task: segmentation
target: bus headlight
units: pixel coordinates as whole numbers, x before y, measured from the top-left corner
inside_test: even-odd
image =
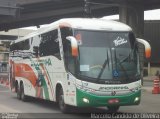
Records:
[[[136,97],[134,101],[134,102],[138,102],[140,98],[138,97]]]
[[[89,103],[89,100],[87,98],[83,98],[83,102],[88,103]]]

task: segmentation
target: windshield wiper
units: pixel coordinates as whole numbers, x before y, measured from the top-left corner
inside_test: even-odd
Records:
[[[100,72],[97,78],[97,82],[99,80],[103,73],[106,66],[108,60],[106,59],[104,63]]]
[[[107,64],[108,64],[108,68],[109,66],[109,61],[108,50],[107,52],[107,58],[103,64],[102,68],[97,78],[97,82],[99,80],[102,75]]]

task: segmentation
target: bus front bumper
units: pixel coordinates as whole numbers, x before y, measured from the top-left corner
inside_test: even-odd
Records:
[[[77,100],[77,106],[82,107],[94,107],[109,106],[121,106],[134,105],[138,105],[140,103],[141,97],[141,90],[140,90],[136,92],[131,92],[133,93],[118,96],[114,95],[116,96],[99,96],[85,92],[79,89],[78,88],[76,92]]]

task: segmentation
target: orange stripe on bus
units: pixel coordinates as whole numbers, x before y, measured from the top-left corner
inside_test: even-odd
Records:
[[[15,62],[15,67],[14,68],[15,72],[15,76],[18,77],[22,77],[29,80],[35,88],[36,85],[36,82],[37,78],[34,71],[33,70],[28,64],[21,64],[23,63],[16,64]]]

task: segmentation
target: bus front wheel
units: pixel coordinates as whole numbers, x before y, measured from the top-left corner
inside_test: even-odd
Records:
[[[112,113],[117,112],[118,111],[120,106],[109,106],[107,107],[109,112]]]
[[[69,110],[68,104],[67,106],[64,101],[64,95],[62,87],[59,91],[58,99],[60,99],[58,101],[60,109],[63,113],[67,113]]]

